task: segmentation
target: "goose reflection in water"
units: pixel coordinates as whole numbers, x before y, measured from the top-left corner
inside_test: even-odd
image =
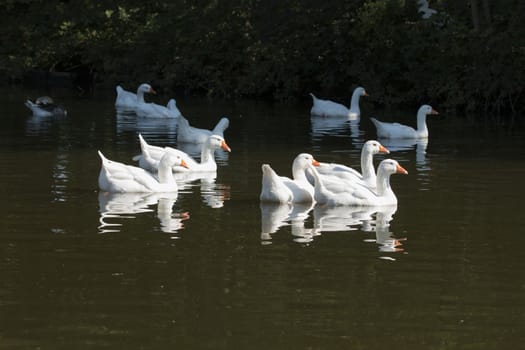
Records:
[[[336,117],[327,117],[315,116],[311,115],[311,128],[312,130],[311,135],[313,139],[319,139],[325,136],[339,136],[344,137],[348,136],[348,129],[350,132],[350,137],[352,142],[363,143],[364,141],[364,132],[359,129],[359,119],[355,119]]]
[[[397,205],[393,206],[388,206],[372,208],[371,217],[375,211],[375,220],[371,221],[371,225],[367,231],[370,232],[375,232],[376,239],[364,240],[367,242],[375,242],[379,247],[379,252],[403,252],[402,243],[406,238],[394,238],[393,234],[390,230],[390,223],[393,219],[393,216],[397,210]]]
[[[304,224],[305,220],[309,217],[309,214],[314,204],[286,203],[260,202],[261,218],[261,239],[263,244],[270,244],[272,239],[272,235],[278,231],[281,227],[290,225],[292,228],[292,234],[296,237],[294,241],[311,241],[314,235],[314,234],[311,230],[305,229]]]
[[[126,133],[139,133],[147,139],[153,139],[161,134],[164,139],[168,139],[172,143],[175,141],[177,128],[177,119],[169,118],[151,118],[137,117],[135,113],[123,112],[117,109],[116,118],[116,126],[117,136]]]
[[[157,204],[157,216],[160,221],[160,230],[167,233],[175,233],[184,228],[183,221],[189,219],[189,214],[186,212],[179,214],[173,214],[173,206],[178,197],[177,193],[117,193],[99,192],[98,196],[100,216],[99,220],[100,224],[98,228],[100,233],[121,232],[116,228],[123,225],[120,223],[111,223],[106,220],[111,219],[133,219],[138,214],[155,211],[151,207]]]
[[[424,168],[427,166],[426,153],[427,148],[428,144],[428,139],[392,139],[380,138],[378,141],[384,146],[388,148],[392,152],[407,151],[411,151],[415,149],[416,153],[416,165],[418,168],[418,170],[431,170]]]
[[[366,231],[369,226],[372,219],[371,215],[373,212],[367,207],[337,206],[325,206],[317,205],[314,209],[314,227],[319,233],[348,231],[351,230],[356,230],[360,225],[362,230]]]
[[[271,244],[274,234],[285,226],[290,226],[294,242],[301,243],[309,243],[317,236],[329,232],[345,232],[359,230],[366,232],[375,232],[375,239],[364,240],[368,242],[374,242],[378,244],[380,252],[402,252],[401,242],[407,238],[395,238],[390,230],[390,224],[397,209],[397,205],[392,206],[372,207],[339,206],[333,207],[315,205],[284,204],[260,202],[261,214],[261,238],[262,244]],[[313,228],[305,227],[305,222],[313,211]]]
[[[427,190],[429,187],[431,169],[431,164],[427,158],[427,153],[428,139],[388,139],[382,138],[378,140],[392,152],[411,152],[415,149],[417,175],[417,181],[421,183],[420,190]]]
[[[230,200],[230,186],[224,184],[216,183],[217,172],[197,172],[173,173],[179,187],[179,192],[189,190],[195,188],[199,188],[204,203],[212,208],[223,208],[225,201]]]

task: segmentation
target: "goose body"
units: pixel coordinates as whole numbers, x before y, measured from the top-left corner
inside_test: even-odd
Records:
[[[182,115],[176,104],[175,98],[174,100],[173,98],[169,100],[167,106],[167,112],[170,118],[177,118],[181,116]]]
[[[135,112],[138,117],[149,118],[172,118],[170,111],[167,107],[159,105],[155,103],[151,102],[139,102],[135,108]]]
[[[116,86],[116,91],[117,95],[115,101],[115,107],[118,109],[134,111],[137,103],[137,94],[126,90],[119,85]]]
[[[380,153],[390,154],[389,150],[382,145],[378,141],[370,140],[365,143],[361,151],[361,173],[350,167],[337,163],[320,163],[320,166],[317,168],[319,173],[325,175],[333,176],[340,179],[360,184],[372,189],[376,188],[376,174],[373,162],[373,155]]]
[[[417,112],[417,129],[412,128],[412,127],[397,123],[390,123],[382,122],[374,118],[370,118],[376,128],[378,137],[381,138],[390,138],[413,139],[419,139],[428,138],[429,133],[426,121],[426,115],[435,115],[440,114],[429,105],[422,105]]]
[[[229,124],[229,119],[225,117],[221,118],[213,130],[202,129],[191,126],[186,118],[181,115],[178,121],[177,140],[178,142],[200,144],[206,142],[210,135],[215,134],[224,137],[224,130],[228,128]]]
[[[325,100],[317,98],[314,94],[310,93],[313,101],[313,105],[311,109],[311,115],[325,117],[345,117],[351,119],[356,119],[360,118],[360,112],[359,101],[361,96],[368,96],[365,89],[361,87],[357,87],[353,92],[351,100],[350,107],[335,102],[330,100]]]
[[[187,165],[187,167],[181,167],[177,165],[173,168],[173,172],[213,172],[217,170],[217,165],[215,159],[215,150],[222,149],[228,152],[232,152],[223,137],[216,135],[210,135],[206,141],[202,146],[200,162],[198,162],[188,154],[180,150],[168,147],[162,147],[149,145],[139,133],[139,137],[142,153],[132,159],[139,161],[139,166],[144,169],[151,171],[159,170],[160,162],[167,150],[177,155],[183,159]]]
[[[269,164],[264,164],[261,166],[262,172],[262,189],[260,195],[260,200],[264,202],[290,203],[293,201],[293,194],[290,188],[286,186],[279,175],[273,170]]]
[[[148,84],[141,84],[137,90],[137,101],[135,107],[135,112],[137,116],[147,118],[168,118],[172,117],[168,108],[157,104],[152,102],[146,102],[144,98],[144,93],[156,94],[156,91]]]
[[[61,116],[67,116],[67,111],[61,106],[55,103],[51,97],[47,96],[42,96],[37,98],[34,102],[28,99],[24,102],[25,106],[31,110],[33,115],[38,117]]]
[[[357,206],[374,206],[393,205],[397,204],[397,199],[390,185],[390,176],[396,173],[407,174],[407,171],[399,165],[397,161],[390,159],[385,159],[380,164],[378,168],[376,191],[363,186],[350,187],[347,191],[334,192],[326,188],[316,169],[310,167],[315,179],[314,197],[318,204],[325,204],[329,206],[338,206],[342,205]]]
[[[314,192],[314,188],[307,179],[305,174],[306,170],[309,166],[318,166],[319,162],[315,160],[312,155],[305,153],[301,153],[293,160],[292,169],[293,179],[286,177],[277,175],[273,169],[267,164],[262,164],[262,186],[260,196],[261,201],[284,203],[310,203],[314,201],[313,196]]]
[[[179,155],[168,150],[166,150],[159,163],[158,168],[157,177],[155,177],[144,169],[109,160],[99,150],[98,152],[102,161],[102,165],[98,179],[99,187],[102,191],[111,192],[118,192],[122,193],[129,192],[178,192],[178,187],[171,170],[173,166],[178,166],[187,167],[187,165]]]

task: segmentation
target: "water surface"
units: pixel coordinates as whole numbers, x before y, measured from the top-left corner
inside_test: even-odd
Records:
[[[151,144],[176,146],[176,125],[171,121],[148,120],[115,113],[111,91],[83,98],[64,91],[56,97],[70,110],[68,118],[33,118],[22,102],[42,92],[12,88],[2,94],[0,142],[2,213],[0,276],[0,342],[3,348],[37,348],[48,349],[101,347],[138,349],[193,348],[289,348],[335,349],[339,348],[470,349],[520,348],[525,340],[525,261],[521,249],[525,244],[521,214],[524,191],[518,180],[525,174],[524,133],[520,128],[476,126],[443,112],[439,117],[429,117],[430,140],[425,144],[383,142],[410,174],[393,176],[391,181],[399,201],[397,208],[370,209],[264,205],[259,202],[261,163],[270,163],[277,172],[290,177],[292,160],[300,152],[310,152],[320,161],[344,163],[358,168],[361,144],[376,136],[369,116],[415,124],[415,113],[375,111],[363,100],[361,123],[311,118],[309,100],[292,105],[177,98],[177,105],[194,126],[210,128],[224,115],[230,117],[230,127],[225,134],[232,153],[218,152],[218,175],[185,183],[177,195],[112,195],[98,192],[97,179],[100,166],[97,150],[101,150],[108,158],[127,163],[139,152],[138,132]],[[157,102],[166,103],[169,96],[156,96]]]

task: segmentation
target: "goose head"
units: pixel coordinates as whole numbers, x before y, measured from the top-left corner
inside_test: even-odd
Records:
[[[354,91],[354,93],[358,95],[359,96],[369,96],[365,89],[362,87],[357,87]]]
[[[298,170],[303,170],[307,169],[310,165],[315,166],[319,166],[320,164],[311,154],[305,153],[301,153],[294,159],[292,167],[293,171]]]
[[[214,134],[209,137],[207,141],[207,144],[210,149],[221,149],[228,152],[232,152],[230,148],[227,144],[223,137]]]
[[[152,86],[146,83],[144,83],[140,85],[137,90],[137,93],[142,92],[140,93],[145,93],[156,94],[156,91],[151,87]]]
[[[189,169],[189,167],[185,160],[176,152],[175,152],[169,148],[164,148],[165,151],[160,161],[160,164],[164,164],[170,169],[175,166],[181,166],[185,168]]]
[[[380,164],[378,170],[378,172],[383,172],[390,175],[393,174],[408,174],[407,170],[402,167],[398,162],[392,159],[384,159]]]
[[[375,140],[370,140],[365,143],[363,148],[370,154],[374,154],[383,153],[388,154],[391,152],[379,142]]]
[[[418,115],[435,115],[439,114],[434,108],[429,105],[423,105],[419,108],[418,113]]]

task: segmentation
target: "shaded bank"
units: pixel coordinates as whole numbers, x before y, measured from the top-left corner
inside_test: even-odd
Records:
[[[0,10],[4,19],[0,27],[2,38],[0,71],[12,82],[21,81],[28,71],[63,72],[74,73],[74,86],[86,91],[96,84],[111,86],[120,83],[133,90],[140,82],[148,81],[162,89],[178,94],[206,95],[227,98],[251,97],[277,99],[307,99],[309,91],[346,102],[355,86],[364,85],[371,94],[369,101],[378,105],[411,106],[426,103],[439,105],[440,109],[463,113],[477,113],[504,119],[523,112],[523,81],[525,77],[525,26],[521,20],[525,11],[525,5],[516,0],[482,1],[473,9],[470,1],[430,1],[430,6],[438,12],[427,19],[421,19],[416,0],[351,1],[344,3],[329,0],[322,2],[289,0],[281,1],[204,1],[197,3],[179,0],[167,3],[159,1],[122,1],[117,4],[105,1],[82,1],[82,11],[78,11],[79,2],[44,1],[38,6],[22,1],[8,1]]]

